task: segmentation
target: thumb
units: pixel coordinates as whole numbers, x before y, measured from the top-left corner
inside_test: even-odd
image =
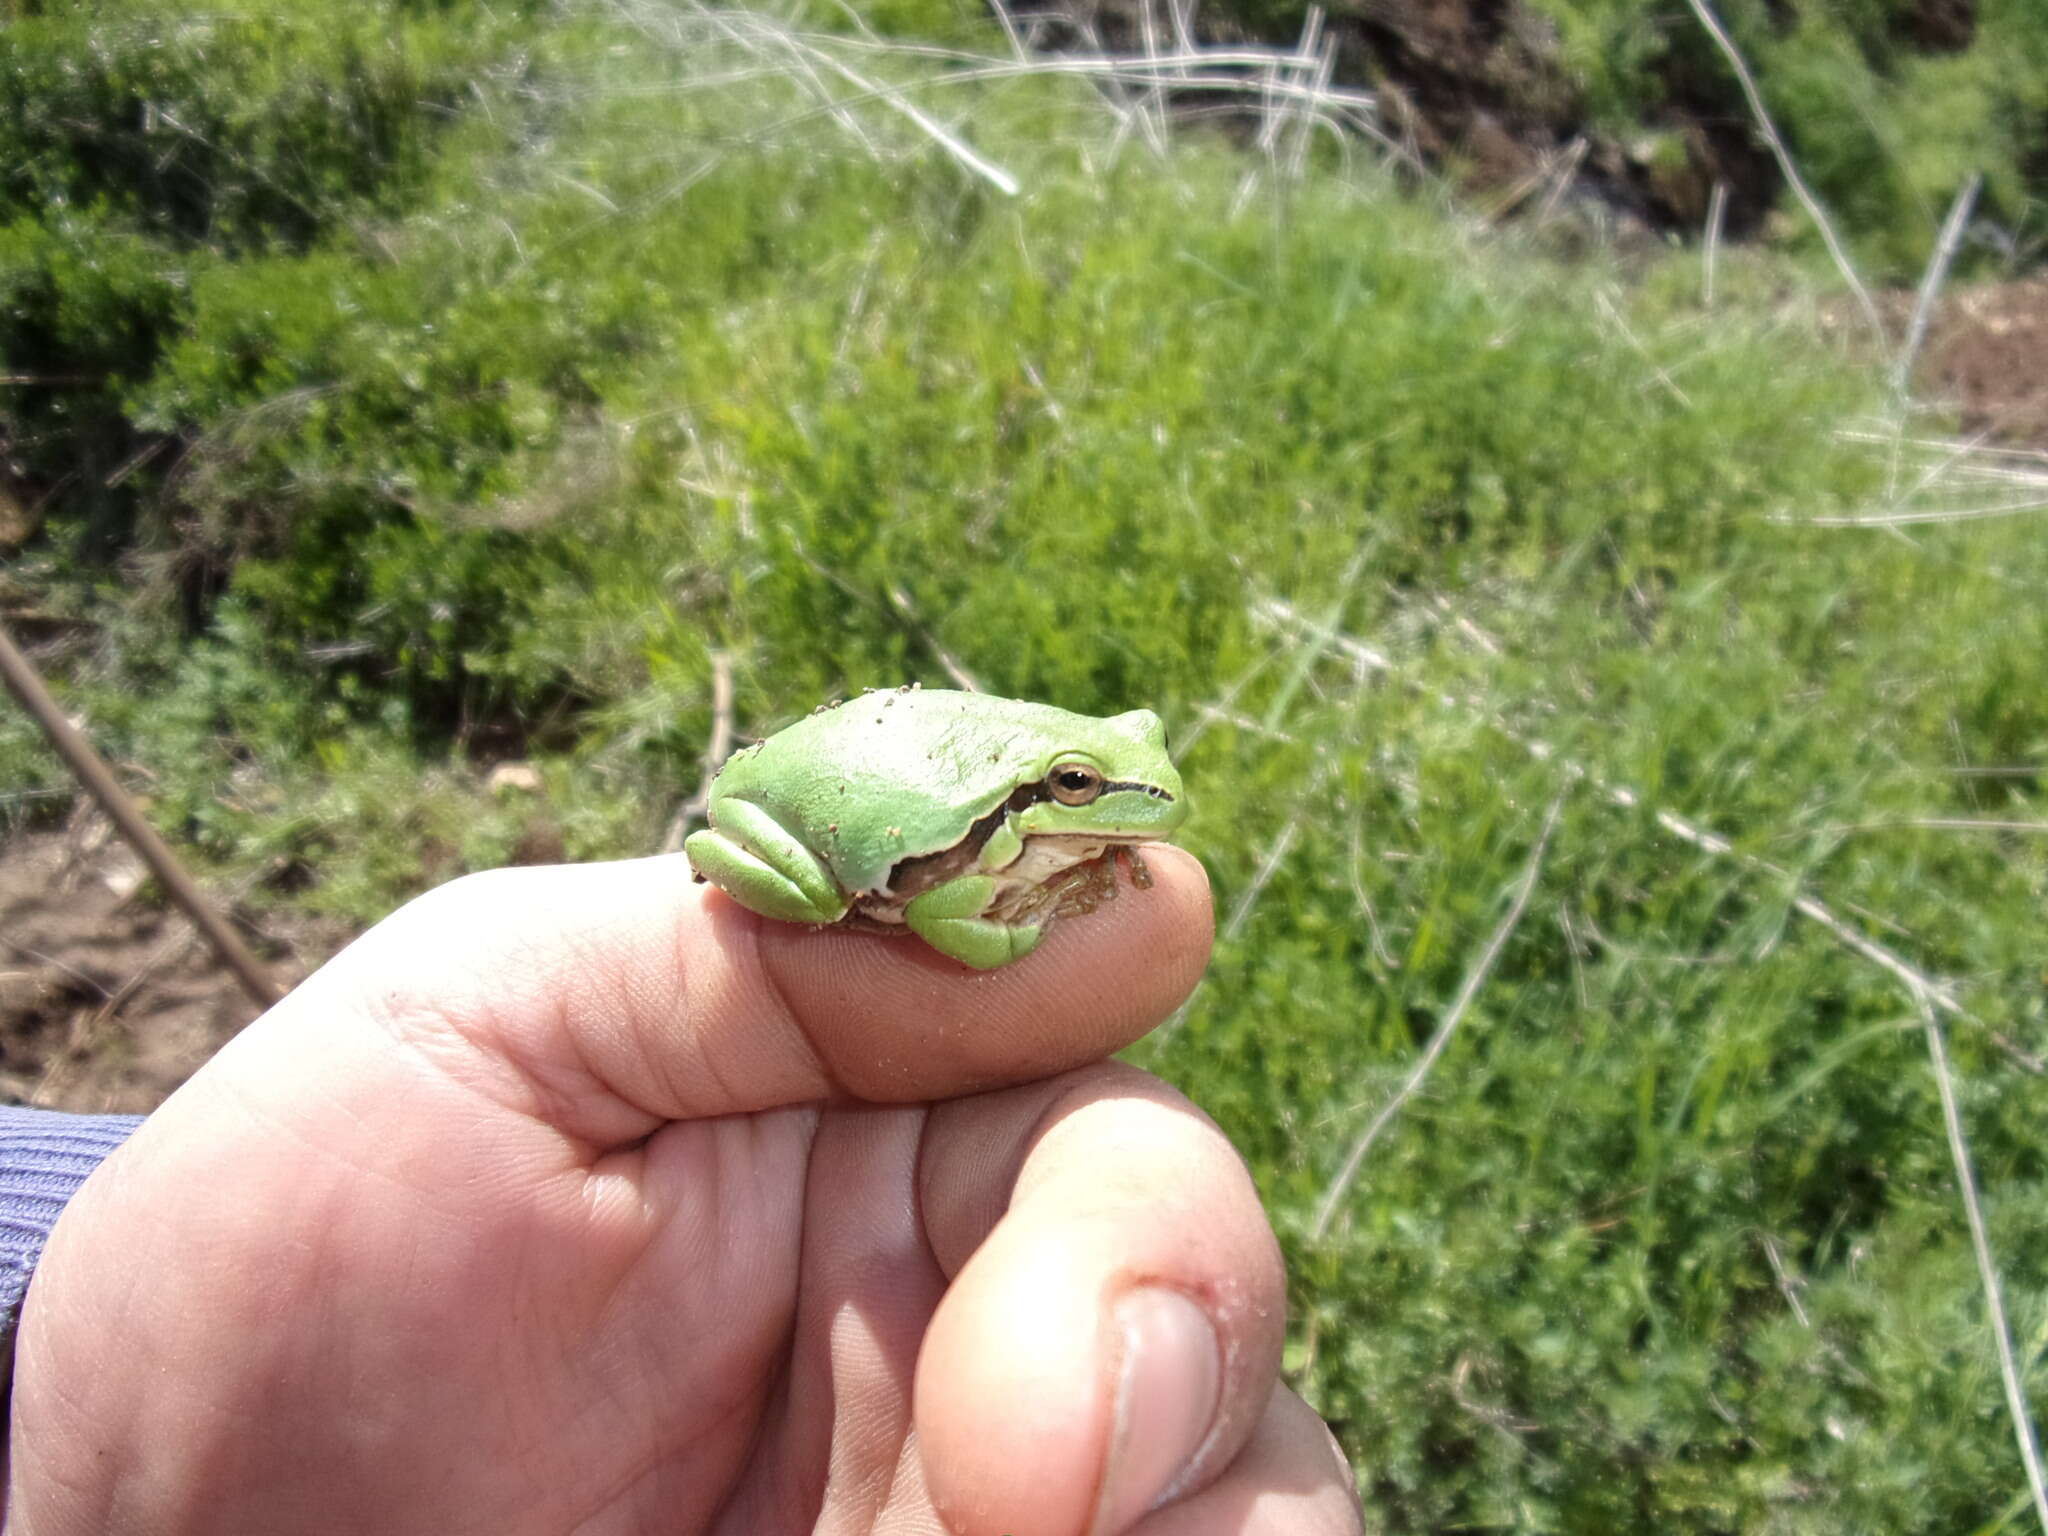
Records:
[[[887,1103],[930,1100],[1043,1076],[1108,1055],[1142,1035],[1190,993],[1206,961],[1213,929],[1205,872],[1189,854],[1165,847],[1148,857],[1156,882],[1058,927],[1032,956],[994,971],[973,972],[911,938],[771,922],[692,880],[683,857],[498,871],[454,881],[404,907],[337,957],[229,1048],[252,1071],[284,1068],[304,1081],[308,1050],[338,1053],[325,1081],[379,1096],[391,1072],[416,1073],[424,1063],[501,1105],[538,1118],[596,1151],[637,1140],[665,1121],[734,1114],[840,1096]]]

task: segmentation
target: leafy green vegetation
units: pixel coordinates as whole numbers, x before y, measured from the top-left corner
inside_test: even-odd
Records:
[[[1984,177],[1965,265],[1993,271],[2040,258],[2048,177],[2048,11],[2033,0],[1711,0],[1710,6],[1756,75],[1768,109],[1801,169],[1873,278],[1910,281],[1918,276],[1950,202],[1973,174]],[[1468,99],[1483,119],[1541,124],[1537,143],[1587,137],[1614,150],[1599,175],[1623,203],[1645,202],[1677,231],[1698,238],[1706,225],[1714,181],[1732,183],[1731,216],[1791,246],[1818,246],[1812,227],[1786,192],[1733,69],[1686,0],[1508,0],[1501,5],[1392,8],[1365,0],[1337,0],[1325,7],[1335,27],[1357,29],[1346,65],[1371,76],[1362,58],[1377,58],[1397,91],[1430,105]],[[1306,0],[1223,0],[1205,9],[1272,41],[1291,45],[1311,8]],[[1449,150],[1472,134],[1453,125]]]
[[[50,519],[6,579],[94,637],[62,654],[66,699],[149,788],[165,828],[274,902],[369,920],[427,882],[511,858],[645,853],[702,774],[716,653],[732,660],[740,729],[763,734],[830,695],[963,669],[990,691],[1167,715],[1226,925],[1209,978],[1182,1017],[1135,1052],[1213,1112],[1248,1156],[1290,1249],[1297,1380],[1353,1452],[1373,1516],[1388,1529],[1992,1530],[2021,1485],[1915,1008],[1892,974],[1794,905],[1803,893],[1932,974],[1956,979],[1963,1108],[2029,1377],[2048,1333],[2048,1082],[2022,1063],[2048,1030],[2039,938],[2048,838],[1957,823],[2039,823],[2048,743],[2048,548],[2024,516],[1882,531],[1813,522],[1878,506],[1921,471],[1838,431],[1883,405],[1882,382],[1813,319],[1817,301],[1765,258],[1729,254],[1711,313],[1690,260],[1628,274],[1470,231],[1334,164],[1285,186],[1249,151],[1196,137],[1154,157],[1060,80],[936,83],[919,96],[1022,183],[1009,199],[869,93],[824,113],[773,23],[648,8],[581,18],[367,4],[337,30],[257,7],[258,49],[195,44],[161,67],[191,103],[236,102],[205,137],[238,146],[195,176],[217,211],[39,148],[0,202],[0,369],[10,448]],[[1324,1235],[1313,1215],[1349,1144],[1398,1086],[1502,915],[1555,805],[1529,905],[1430,1080],[1378,1140]],[[53,10],[12,57],[14,99],[59,92],[66,57],[116,23]],[[90,119],[106,166],[152,165],[138,90],[22,120]],[[2,713],[0,784],[60,782],[23,722]],[[808,41],[881,81],[940,67],[840,36]],[[374,120],[377,158],[299,156],[295,143]],[[488,790],[489,764],[535,762],[540,792]]]
[[[1760,79],[1767,105],[1806,175],[1876,270],[1907,279],[1917,275],[1951,198],[1972,173],[1985,176],[1984,214],[2008,239],[2038,252],[2048,178],[2038,149],[2048,128],[2048,12],[2027,0],[1987,0],[1965,7],[1915,0],[1838,0],[1782,6],[1770,0],[1726,0],[1713,6]],[[1531,7],[1554,22],[1570,76],[1580,86],[1594,122],[1616,133],[1637,132],[1665,100],[1703,99],[1718,102],[1734,122],[1750,118],[1731,71],[1683,0],[1530,0]]]

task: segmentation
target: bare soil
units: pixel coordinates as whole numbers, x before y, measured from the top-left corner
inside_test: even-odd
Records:
[[[2048,276],[2027,280],[1974,286],[1951,294],[1932,327],[1918,382],[1922,395],[1955,408],[1962,431],[2014,446],[2048,450]]]
[[[67,830],[19,834],[0,846],[0,1098],[45,1107],[94,1112],[148,1112],[260,1011],[181,914],[158,903],[137,862],[99,817],[78,817]],[[262,931],[244,930],[268,961],[281,988],[293,985],[349,937],[337,927],[306,919],[266,920]]]

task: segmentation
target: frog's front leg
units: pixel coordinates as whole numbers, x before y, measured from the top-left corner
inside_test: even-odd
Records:
[[[760,808],[744,800],[724,799],[712,806],[712,827],[690,835],[684,848],[696,872],[752,911],[781,920],[817,924],[836,923],[846,912],[850,901],[827,866],[798,839]]]
[[[976,873],[957,877],[913,898],[903,910],[906,924],[939,951],[977,969],[990,969],[1023,957],[1036,947],[1043,934],[1042,922],[1005,922],[983,916],[996,895],[997,883],[990,872],[1009,868],[1024,852],[1024,840],[1013,812],[985,840],[975,860]]]
[[[1044,931],[1041,923],[1009,924],[982,916],[995,894],[997,883],[993,875],[977,874],[958,877],[912,898],[903,911],[906,924],[935,949],[976,969],[991,969],[1023,957],[1036,947]]]

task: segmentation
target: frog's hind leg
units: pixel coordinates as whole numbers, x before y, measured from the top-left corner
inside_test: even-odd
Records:
[[[906,924],[937,950],[976,969],[991,969],[1023,957],[1036,947],[1044,931],[1039,923],[1007,923],[982,916],[995,894],[996,880],[989,875],[967,875],[944,883],[912,899],[903,910]]]
[[[698,875],[714,884],[750,910],[780,920],[822,925],[837,922],[847,911],[849,900],[826,865],[768,814],[747,801],[721,800],[714,810],[714,825],[689,836],[684,851]]]

